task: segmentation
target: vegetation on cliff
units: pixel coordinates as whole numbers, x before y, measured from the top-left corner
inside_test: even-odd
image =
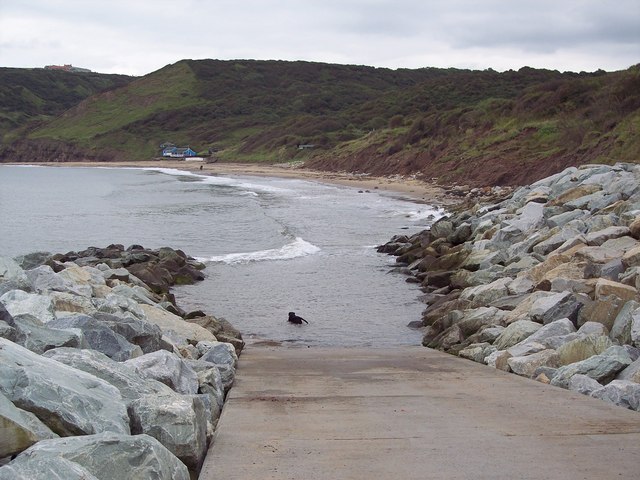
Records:
[[[638,161],[640,122],[640,65],[621,72],[569,73],[528,68],[506,72],[427,68],[397,70],[303,62],[184,60],[119,87],[89,97],[61,115],[13,136],[0,152],[0,160],[9,161],[97,159],[104,160],[141,160],[158,156],[158,146],[164,142],[188,145],[199,152],[213,150],[221,160],[276,162],[304,160],[305,165],[317,169],[385,174],[416,174],[441,181],[475,185],[528,183],[572,165],[594,162]]]

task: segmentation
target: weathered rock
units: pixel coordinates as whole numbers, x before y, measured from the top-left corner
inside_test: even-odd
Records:
[[[595,296],[596,300],[602,299],[610,296],[614,296],[626,301],[633,300],[640,300],[638,292],[635,288],[618,282],[614,282],[603,278],[599,278],[596,284],[595,291]]]
[[[525,377],[531,378],[538,367],[543,366],[548,366],[554,368],[558,366],[558,354],[553,350],[548,349],[529,355],[508,358],[507,362],[512,372]]]
[[[41,356],[9,341],[0,338],[0,391],[19,408],[33,413],[58,435],[86,435],[104,431],[109,431],[129,434],[129,421],[121,395],[116,388],[94,376]]]
[[[225,319],[207,315],[199,315],[189,318],[185,318],[186,321],[197,324],[208,330],[220,341],[230,343],[234,346],[238,356],[244,347],[245,343],[242,338],[241,332],[234,327]]]
[[[225,393],[225,388],[219,368],[215,366],[210,366],[210,368],[202,368],[203,364],[199,362],[195,368],[194,368],[192,363],[189,363],[198,375],[199,387],[199,393],[207,395],[211,398],[212,422],[218,418],[221,412],[224,403]]]
[[[117,334],[121,335],[129,342],[140,347],[143,353],[150,353],[159,350],[163,348],[162,335],[162,330],[157,325],[129,316],[120,316],[99,312],[94,314],[94,318]]]
[[[9,457],[26,449],[38,441],[58,437],[32,413],[17,408],[10,400],[0,393],[0,458]]]
[[[165,480],[190,480],[188,468],[156,439],[144,434],[133,436],[106,432],[100,434],[45,440],[34,445],[20,455],[8,465],[0,468],[0,479],[5,480],[27,479],[31,480],[68,479],[117,479],[144,480],[148,479]],[[63,471],[59,469],[62,464]]]
[[[0,283],[10,283],[19,289],[31,290],[32,286],[25,272],[16,261],[7,257],[0,257]]]
[[[627,269],[632,267],[636,267],[640,266],[640,245],[624,253],[622,257],[622,262],[625,268]]]
[[[602,386],[601,384],[592,378],[586,375],[580,374],[576,374],[570,378],[568,385],[568,389],[585,395],[591,395],[592,392],[601,388]]]
[[[143,310],[146,320],[160,327],[163,332],[170,331],[178,332],[185,337],[191,342],[196,344],[200,341],[217,341],[217,339],[211,332],[197,324],[186,322],[180,317],[159,308],[147,305],[140,305],[140,308]]]
[[[636,359],[627,367],[619,373],[616,377],[617,380],[626,380],[634,382],[640,384],[640,359]]]
[[[600,323],[596,322],[586,322],[579,328],[577,333],[583,335],[597,335],[604,336],[608,335],[608,331],[606,327]]]
[[[616,341],[621,344],[632,344],[633,340],[631,334],[632,330],[636,331],[640,331],[640,303],[634,300],[630,300],[621,308],[614,322],[609,335],[611,339]]]
[[[573,321],[577,321],[578,313],[583,305],[583,301],[573,293],[569,292],[559,292],[540,298],[534,302],[531,308],[530,315],[531,320],[541,323],[547,324],[559,319],[567,318]]]
[[[471,308],[486,306],[498,299],[508,295],[508,286],[513,279],[508,277],[506,278],[501,278],[487,285],[482,285],[465,289],[462,293],[460,297],[463,300],[469,300]]]
[[[123,296],[111,293],[104,298],[96,298],[94,299],[98,312],[116,315],[119,316],[132,316],[139,319],[144,320],[146,319],[146,313],[145,308],[158,308],[151,306],[142,304],[142,305],[131,299]]]
[[[66,292],[50,292],[48,295],[51,299],[53,303],[54,315],[57,317],[79,313],[88,315],[92,315],[97,311],[90,298]]]
[[[556,374],[551,383],[552,385],[567,388],[570,378],[577,374],[583,374],[588,376],[603,384],[608,382],[614,378],[619,372],[632,363],[632,361],[627,351],[623,347],[615,346],[611,346],[606,351],[599,355],[595,355],[584,360],[561,367],[557,370]]]
[[[640,411],[640,384],[634,382],[623,380],[613,380],[608,384],[591,392],[592,397],[601,399],[626,408],[637,411]]]
[[[497,350],[491,344],[484,342],[486,343],[474,343],[463,349],[458,353],[459,357],[468,359],[480,363],[484,363],[484,359],[490,354]]]
[[[175,391],[184,394],[197,394],[199,385],[197,374],[183,359],[172,353],[162,350],[160,350],[126,361],[125,364],[133,368],[143,377],[157,380],[167,385]]]
[[[548,349],[547,348],[546,345],[533,341],[529,341],[529,337],[521,342],[507,349],[507,350],[512,357],[521,357],[528,356]]]
[[[49,325],[59,328],[76,328],[82,331],[85,339],[90,348],[104,354],[117,361],[124,361],[142,355],[142,351],[139,347],[128,342],[123,336],[116,333],[108,327],[104,325],[94,318],[86,315],[75,315],[61,318],[49,322]]]
[[[191,470],[198,471],[203,461],[207,446],[206,442],[207,422],[208,417],[203,400],[200,396],[175,395],[169,396],[147,395],[132,402],[130,407],[132,435],[146,434],[155,438],[185,464]]]
[[[166,396],[175,395],[174,391],[168,386],[156,380],[144,377],[133,368],[122,362],[117,362],[100,352],[93,350],[66,348],[57,348],[46,352],[44,356],[97,377],[117,388],[120,393],[125,404],[129,405],[132,401],[146,395]]]
[[[507,326],[505,329],[495,341],[494,346],[499,350],[504,350],[522,341],[534,333],[543,326],[541,324],[527,320],[519,320]]]
[[[584,360],[595,355],[599,355],[613,345],[611,341],[608,337],[599,335],[587,335],[571,341],[557,348],[560,365],[567,365]]]
[[[55,318],[52,300],[47,296],[36,294],[28,293],[21,290],[13,290],[6,293],[0,297],[0,302],[3,303],[6,309],[14,318],[20,315],[27,314],[32,315],[45,324]]]
[[[221,342],[214,342],[202,341],[197,344],[196,347],[201,356],[200,355],[200,360],[212,363],[218,365],[222,364],[231,366],[236,369],[237,365],[238,359],[234,346],[229,343]]]
[[[505,350],[499,350],[491,352],[485,359],[485,363],[489,366],[501,370],[509,372],[510,368],[508,364],[508,360],[512,356]]]
[[[637,216],[629,225],[630,235],[634,238],[638,240],[640,240],[640,216]]]
[[[585,305],[580,309],[578,316],[577,324],[581,326],[588,322],[596,322],[605,326],[608,331],[611,331],[616,318],[626,301],[613,295],[601,298],[595,301],[587,301]]]
[[[588,246],[597,246],[601,245],[607,241],[607,240],[619,238],[630,234],[629,228],[625,226],[610,226],[612,227],[605,228],[601,230],[595,231],[589,233],[585,236]]]
[[[567,335],[575,332],[576,330],[572,322],[566,318],[561,318],[563,319],[556,320],[541,327],[524,340],[521,343],[542,342],[549,338],[559,336]]]
[[[19,316],[15,321],[18,329],[22,335],[17,343],[37,354],[41,354],[53,348],[62,347],[88,348],[88,344],[83,334],[80,330],[71,328],[54,328],[50,326],[51,322],[47,324],[42,324],[38,319],[27,314]]]

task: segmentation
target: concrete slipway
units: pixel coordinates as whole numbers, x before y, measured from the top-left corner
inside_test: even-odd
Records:
[[[538,479],[640,479],[640,414],[601,401],[421,347],[377,348],[293,348],[249,346],[242,355],[236,381],[220,420],[216,440],[208,454],[200,479],[252,479],[377,479]]]

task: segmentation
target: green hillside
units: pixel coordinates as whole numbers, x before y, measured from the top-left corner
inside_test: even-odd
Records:
[[[14,161],[93,159],[106,160],[139,160],[157,157],[159,145],[168,141],[200,151],[214,150],[219,158],[226,161],[281,162],[304,160],[306,166],[327,170],[340,170],[378,174],[412,174],[476,185],[526,183],[570,165],[591,162],[639,161],[640,146],[640,65],[621,72],[571,73],[526,68],[505,72],[426,68],[397,70],[303,62],[184,60],[115,89],[94,95],[58,116],[26,131],[19,131],[0,152],[0,160]],[[303,144],[314,148],[298,149]]]
[[[35,127],[75,106],[84,99],[97,93],[119,87],[128,83],[133,78],[122,75],[110,75],[94,73],[75,73],[63,71],[36,69],[4,68],[0,67],[0,140],[9,141],[23,134],[24,130],[30,127]],[[8,138],[4,138],[11,131],[15,131]]]

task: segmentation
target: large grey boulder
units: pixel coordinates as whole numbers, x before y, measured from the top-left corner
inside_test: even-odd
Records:
[[[77,479],[178,480],[190,480],[188,468],[156,439],[144,434],[132,436],[106,432],[98,434],[41,441],[24,452],[9,464],[0,469],[0,480],[15,480],[19,479],[40,480],[61,479],[68,480]],[[89,476],[80,476],[83,471]],[[59,470],[61,464],[64,470]]]
[[[538,329],[528,337],[520,343],[525,343],[536,342],[540,343],[552,337],[567,335],[576,332],[576,329],[572,322],[567,318],[561,318],[545,325]]]
[[[494,343],[494,346],[499,350],[504,350],[515,345],[528,337],[540,329],[542,325],[538,323],[527,320],[518,320],[507,326]]]
[[[201,396],[175,395],[168,396],[146,395],[132,402],[130,408],[132,434],[147,434],[155,438],[167,448],[192,470],[196,471],[200,469],[206,453],[207,443],[207,425],[210,415]]]
[[[640,384],[640,359],[636,359],[627,367],[619,373],[616,379],[621,380],[626,380],[635,382]]]
[[[36,294],[28,293],[21,290],[13,290],[3,294],[0,298],[0,303],[3,303],[6,309],[14,318],[20,315],[27,314],[34,316],[43,323],[47,323],[55,318],[52,300],[48,296]]]
[[[234,368],[237,368],[238,357],[234,347],[232,344],[225,342],[218,342],[202,341],[197,344],[196,347],[201,356],[200,356],[199,360],[204,361],[218,365],[228,365]]]
[[[500,278],[486,285],[481,285],[474,287],[470,287],[465,289],[459,297],[463,300],[469,300],[471,308],[486,306],[496,300],[509,295],[508,286],[514,279],[507,277],[505,278]]]
[[[174,354],[164,350],[159,350],[124,362],[129,367],[133,368],[143,377],[157,380],[167,385],[175,391],[184,394],[197,394],[199,385],[197,373],[181,358]]]
[[[603,388],[601,384],[592,378],[586,375],[582,374],[576,374],[570,378],[568,385],[568,389],[585,395],[591,395],[592,392],[601,388]]]
[[[81,330],[87,343],[91,349],[98,351],[117,361],[124,361],[142,355],[142,350],[137,346],[130,343],[121,335],[115,332],[94,318],[86,315],[74,315],[50,321],[48,325],[59,328],[76,328]]]
[[[602,387],[591,392],[592,397],[601,399],[632,410],[640,411],[640,384],[625,380],[613,380],[612,382]]]
[[[622,308],[615,319],[609,337],[621,344],[627,344],[640,345],[640,302],[629,300]]]
[[[37,458],[33,459],[19,457],[11,463],[0,468],[0,480],[102,480],[91,474],[88,470],[76,463],[59,456],[51,456],[43,458]]]
[[[7,283],[11,284],[16,288],[30,290],[32,286],[25,272],[16,261],[8,257],[0,257],[0,283]]]
[[[129,420],[125,406],[119,391],[113,386],[94,376],[34,353],[10,341],[0,338],[0,391],[19,408],[33,413],[53,431],[61,436],[78,435],[87,435],[104,431],[109,431],[129,434]]]
[[[85,350],[70,348],[57,348],[46,352],[44,356],[102,379],[118,389],[124,401],[127,406],[134,400],[146,395],[167,396],[175,395],[174,391],[166,385],[156,380],[143,377],[133,368],[122,362],[118,362],[95,350]]]
[[[102,324],[106,326],[116,333],[123,336],[129,342],[140,347],[143,353],[150,353],[164,348],[164,344],[162,338],[162,331],[157,325],[129,316],[120,316],[104,313],[97,313],[92,316]]]
[[[33,414],[18,408],[7,398],[2,394],[0,394],[0,458],[8,457],[24,450],[40,440],[55,438],[59,436],[54,433]]]
[[[53,291],[62,292],[67,292],[76,295],[87,297],[91,295],[92,291],[90,287],[79,285],[70,280],[68,276],[56,273],[49,265],[42,265],[30,270],[26,271],[26,275],[33,286],[34,291],[41,294],[46,294]]]
[[[104,298],[95,298],[94,303],[98,312],[113,314],[119,316],[131,316],[142,320],[146,320],[145,311],[143,307],[156,308],[151,306],[138,304],[137,302],[127,297],[110,293]]]
[[[568,318],[573,320],[577,319],[578,312],[583,305],[572,292],[559,292],[540,298],[533,303],[530,313],[530,318],[535,321],[540,323],[547,324],[563,318]]]
[[[53,348],[62,347],[87,348],[88,346],[83,334],[80,330],[74,328],[70,329],[60,329],[50,327],[51,323],[43,324],[36,318],[27,314],[18,316],[15,320],[16,326],[22,335],[19,341],[16,342],[35,353],[40,354]]]
[[[595,355],[585,360],[561,367],[557,370],[556,374],[551,382],[552,385],[567,388],[571,377],[577,374],[583,374],[588,376],[603,384],[613,379],[619,372],[632,363],[632,360],[628,352],[623,347],[617,346],[612,346],[603,353],[599,355]]]

